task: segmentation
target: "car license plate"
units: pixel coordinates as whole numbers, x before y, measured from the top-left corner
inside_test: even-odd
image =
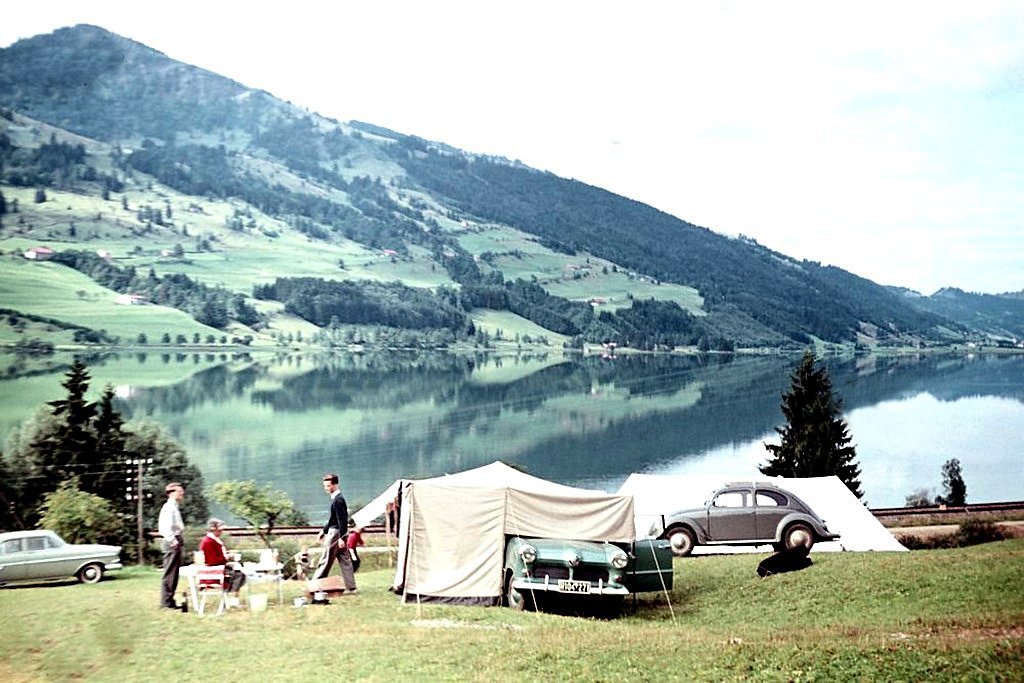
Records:
[[[559,580],[558,585],[558,591],[565,593],[579,593],[586,594],[590,592],[590,582],[586,581],[563,580]]]

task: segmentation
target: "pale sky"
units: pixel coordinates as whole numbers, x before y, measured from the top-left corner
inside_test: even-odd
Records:
[[[76,23],[93,23],[175,57],[341,121],[358,119],[479,153],[499,155],[628,196],[725,235],[744,234],[784,254],[835,265],[883,284],[900,285],[928,294],[945,285],[988,294],[1024,289],[1024,2],[739,2],[475,1],[247,2],[31,1],[7,7],[0,25],[0,45]]]

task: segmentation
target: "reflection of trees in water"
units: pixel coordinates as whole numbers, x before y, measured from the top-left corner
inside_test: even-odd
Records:
[[[979,396],[993,396],[1024,401],[1024,355],[986,355],[977,356],[917,355],[888,358],[872,357],[868,360],[829,363],[829,370],[834,379],[833,385],[843,398],[845,410],[876,404],[883,400],[890,400],[926,392],[944,402]]]
[[[704,381],[701,399],[694,405],[677,410],[612,421],[600,432],[566,433],[533,445],[518,458],[535,475],[564,481],[600,473],[604,475],[625,475],[657,465],[699,455],[728,444],[756,439],[784,422],[779,402],[792,370],[792,359],[786,359],[782,365],[758,360],[753,363],[739,362],[714,376],[695,372],[692,378]],[[844,412],[927,391],[943,401],[982,395],[993,395],[1021,400],[1024,389],[1024,357],[954,358],[930,356],[916,357],[875,358],[867,369],[857,360],[836,359],[827,363],[837,392],[844,402]]]
[[[301,412],[329,407],[340,409],[398,409],[405,405],[428,400],[444,399],[447,386],[465,381],[472,371],[474,360],[469,357],[446,355],[407,356],[403,353],[387,356],[379,355],[330,359],[310,371],[284,380],[278,388],[254,391],[251,399],[256,404],[269,406],[279,412]]]
[[[395,416],[380,417],[350,442],[332,444],[366,463],[383,458],[399,473],[432,474],[478,464],[457,462],[462,458],[505,459],[525,464],[532,473],[564,481],[575,476],[626,474],[763,436],[784,421],[779,405],[797,357],[623,356],[613,361],[578,356],[529,372],[532,360],[443,354],[330,355],[313,361],[280,358],[270,361],[301,372],[283,379],[278,388],[253,390],[256,380],[270,374],[265,364],[253,364],[237,371],[225,366],[210,368],[172,387],[148,389],[130,402],[130,413],[175,412],[250,395],[253,402],[286,414],[319,409],[393,411]],[[908,356],[826,360],[845,411],[927,391],[944,400],[984,394],[1021,398],[1024,357],[979,357]],[[509,381],[473,381],[476,369],[521,362],[524,373]],[[557,398],[608,394],[608,399],[557,414],[544,406]],[[525,412],[539,426],[509,440],[500,420]],[[459,454],[460,439],[470,435],[477,444],[499,430],[504,436],[487,445],[487,453]],[[314,455],[299,451],[274,457],[279,464],[300,465]],[[400,415],[403,407],[430,407]],[[674,395],[685,397],[674,408]]]
[[[299,412],[328,407],[343,409],[399,409],[406,405],[428,401],[440,409],[436,423],[452,425],[495,419],[505,412],[530,412],[541,408],[546,400],[567,395],[587,395],[597,386],[613,384],[632,396],[676,393],[693,380],[692,372],[719,366],[727,361],[707,362],[707,357],[634,356],[610,362],[595,358],[579,358],[544,367],[507,382],[476,383],[471,381],[474,369],[481,364],[513,362],[508,359],[466,357],[444,354],[398,358],[393,356],[324,364],[300,375],[286,379],[278,388],[253,392],[252,401],[285,412]]]
[[[237,370],[226,364],[216,366],[200,371],[181,382],[170,386],[143,388],[134,392],[130,401],[118,401],[118,408],[126,415],[134,419],[151,415],[158,412],[171,413],[180,413],[205,405],[216,405],[245,395],[266,370],[257,364],[252,364]]]
[[[786,383],[786,362],[779,359],[748,359],[723,367],[707,367],[694,370],[686,379],[702,387],[697,403],[675,409],[608,421],[604,429],[563,434],[533,446],[518,458],[532,474],[564,481],[594,475],[625,475],[688,456],[695,456],[725,444],[758,438],[782,419],[777,400]]]

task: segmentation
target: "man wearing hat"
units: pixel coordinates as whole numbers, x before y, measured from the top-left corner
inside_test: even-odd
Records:
[[[185,492],[184,487],[179,482],[171,482],[165,488],[167,500],[161,509],[158,522],[158,531],[162,538],[163,562],[163,573],[161,587],[161,607],[173,609],[182,609],[175,601],[174,597],[178,582],[178,574],[183,555],[183,538],[184,525],[178,502],[184,498]]]

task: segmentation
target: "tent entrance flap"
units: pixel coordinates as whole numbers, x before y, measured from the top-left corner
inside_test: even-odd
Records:
[[[478,489],[437,485],[417,485],[413,483],[407,486],[405,503],[409,508],[410,518],[407,530],[408,547],[405,593],[440,598],[493,598],[501,596],[501,572],[504,548],[505,491],[501,489]]]

